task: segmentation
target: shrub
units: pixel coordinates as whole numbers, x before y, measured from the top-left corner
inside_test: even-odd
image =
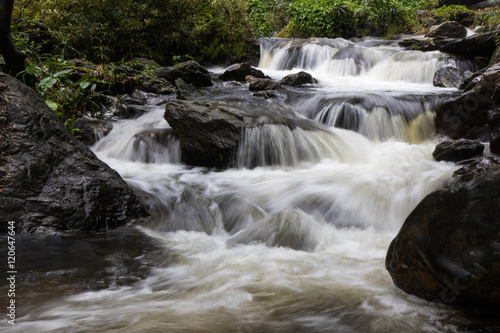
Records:
[[[172,64],[174,56],[189,55],[200,61],[218,62],[231,57],[242,57],[250,48],[251,32],[246,22],[246,9],[244,0],[146,0],[142,1],[130,0],[45,0],[41,1],[19,0],[16,5],[15,17],[19,19],[36,19],[49,28],[51,32],[60,42],[57,52],[67,52],[69,56],[84,57],[95,62],[114,62],[137,57],[144,57],[152,59],[162,64]]]
[[[257,37],[271,36],[273,32],[276,32],[280,30],[290,22],[290,5],[294,0],[247,0],[247,8],[249,20],[253,31]]]
[[[458,20],[460,16],[468,13],[472,13],[472,11],[468,9],[467,8],[466,6],[462,5],[448,5],[440,7],[434,10],[436,17],[442,17],[446,20],[449,21],[453,21]]]
[[[294,36],[309,37],[313,36],[330,37],[360,37],[368,35],[375,36],[383,36],[391,32],[407,32],[416,18],[416,9],[421,2],[415,1],[408,1],[402,2],[395,0],[322,0],[318,2],[311,0],[297,0],[291,7],[292,21],[289,28],[289,34]]]

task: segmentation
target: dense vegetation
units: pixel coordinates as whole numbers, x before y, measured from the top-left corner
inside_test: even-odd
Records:
[[[204,64],[215,63],[231,63],[246,59],[252,50],[252,41],[256,38],[276,35],[282,37],[338,37],[389,36],[400,33],[424,33],[430,22],[438,19],[453,20],[464,14],[476,16],[476,25],[483,25],[486,32],[500,29],[500,6],[472,13],[462,6],[447,6],[435,9],[437,1],[431,0],[142,0],[16,0],[13,15],[13,35],[18,46],[28,57],[27,70],[23,74],[46,100],[49,105],[70,129],[74,119],[86,113],[98,114],[103,107],[99,102],[99,94],[113,84],[132,81],[137,78],[112,70],[118,65],[139,57],[149,58],[164,66],[190,59],[195,59]],[[77,76],[69,61],[74,58],[84,59],[93,67]],[[98,66],[92,64],[115,64],[115,66]]]
[[[131,0],[17,0],[13,18],[19,20],[38,20],[49,29],[58,42],[58,52],[65,52],[68,57],[83,57],[95,62],[108,62],[137,57],[145,57],[153,59],[160,63],[168,64],[187,55],[192,56],[203,62],[213,62],[242,57],[249,52],[249,40],[252,36],[246,18],[245,0],[145,0],[141,1]]]

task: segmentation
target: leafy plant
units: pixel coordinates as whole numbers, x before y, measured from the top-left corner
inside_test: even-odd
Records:
[[[60,42],[55,52],[60,53],[65,52],[67,57],[83,57],[94,62],[104,63],[115,62],[141,57],[150,58],[162,64],[172,64],[173,56],[181,54],[188,54],[200,61],[222,61],[231,57],[241,57],[250,49],[252,34],[247,23],[246,0],[146,0],[142,1],[128,0],[45,0],[41,1],[19,0],[16,3],[15,17],[22,19],[38,20],[50,29],[51,34]]]
[[[442,17],[446,20],[449,21],[457,20],[460,16],[461,15],[474,12],[463,5],[445,5],[434,10],[435,13],[437,17]]]
[[[497,45],[500,45],[500,1],[496,0],[495,3],[496,6],[480,11],[479,12],[476,17],[476,24],[481,26],[480,33],[484,34],[487,33],[492,33],[495,37]]]
[[[320,36],[325,37],[361,37],[366,35],[383,36],[391,32],[408,32],[416,18],[416,10],[421,2],[411,0],[402,2],[395,0],[322,0],[318,2],[310,0],[296,0],[291,7],[292,21],[289,28],[291,36],[302,37]]]

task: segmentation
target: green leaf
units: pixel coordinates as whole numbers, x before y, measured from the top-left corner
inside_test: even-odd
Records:
[[[39,84],[39,87],[46,90],[52,88],[57,81],[58,80],[54,77],[47,77],[43,79],[42,79]]]
[[[91,84],[92,83],[88,81],[84,81],[79,83],[80,88],[84,89],[88,88]]]
[[[54,112],[57,111],[57,110],[59,106],[58,104],[50,100],[48,100],[44,102],[46,102],[46,103]]]
[[[53,76],[53,77],[58,78],[56,77],[62,76],[68,74],[74,70],[72,69],[68,69],[66,70],[60,71],[55,73]]]

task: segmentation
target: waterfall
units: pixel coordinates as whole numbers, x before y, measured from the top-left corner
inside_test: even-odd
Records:
[[[154,108],[143,116],[130,121],[122,121],[114,124],[112,131],[104,138],[95,144],[94,149],[101,154],[114,158],[123,160],[150,163],[180,163],[180,142],[172,135],[170,126],[163,120],[163,108]]]
[[[390,82],[403,81],[409,83],[432,84],[434,73],[440,68],[447,66],[452,66],[466,70],[474,70],[474,64],[469,61],[463,61],[436,51],[432,52],[406,51],[396,45],[387,45],[372,47],[347,41],[339,38],[334,40],[324,39],[294,40],[270,39],[263,39],[261,43],[261,60],[259,64],[260,68],[271,70],[290,70],[296,68],[310,71],[313,75],[319,78],[332,79],[344,77],[356,77],[370,80]]]
[[[447,181],[457,169],[455,164],[435,161],[431,156],[438,140],[434,135],[434,109],[457,91],[431,86],[433,72],[446,64],[470,69],[472,64],[438,52],[403,51],[395,41],[372,39],[356,41],[317,38],[307,40],[262,39],[260,69],[275,80],[304,69],[318,79],[318,84],[281,89],[274,98],[265,99],[255,96],[243,85],[217,83],[213,86],[198,90],[196,95],[211,103],[219,103],[254,120],[241,130],[241,139],[235,150],[234,168],[216,170],[180,164],[180,145],[163,116],[163,107],[146,106],[147,112],[139,118],[114,122],[113,130],[92,147],[97,156],[116,170],[144,201],[151,211],[151,219],[141,224],[99,234],[62,237],[47,242],[33,238],[23,244],[23,237],[15,237],[20,249],[16,259],[25,266],[19,280],[19,304],[19,321],[8,332],[371,332],[484,332],[484,314],[427,302],[406,294],[395,287],[384,265],[387,248],[407,217],[423,198]],[[500,327],[499,319],[487,318],[492,331]]]
[[[291,128],[284,125],[265,125],[244,129],[237,157],[239,167],[252,168],[258,166],[298,166],[303,163],[316,163],[324,159],[333,159],[337,161],[347,163],[362,159],[369,150],[370,143],[362,137],[348,133],[340,133],[326,130],[305,130],[299,127]]]

